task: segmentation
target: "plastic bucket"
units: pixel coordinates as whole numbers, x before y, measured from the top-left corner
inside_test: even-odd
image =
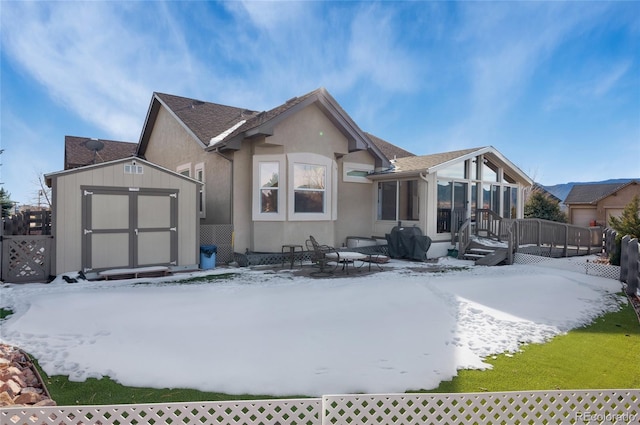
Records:
[[[210,269],[214,269],[216,262],[217,245],[201,245],[200,248],[200,268],[205,270]]]

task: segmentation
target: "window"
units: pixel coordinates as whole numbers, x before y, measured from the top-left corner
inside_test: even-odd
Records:
[[[378,182],[378,220],[389,220],[396,221],[396,206],[397,184],[396,180],[391,182]]]
[[[327,221],[337,218],[337,206],[334,201],[337,197],[337,188],[335,183],[338,179],[336,162],[325,156],[312,153],[292,153],[286,155],[287,161],[287,169],[286,198],[287,202],[286,211],[288,220],[295,221]]]
[[[177,173],[178,173],[184,176],[189,177],[191,176],[191,163],[187,163],[189,164],[184,164],[177,167],[176,169]]]
[[[199,163],[194,166],[195,179],[202,183],[199,190],[198,197],[199,214],[201,218],[206,218],[206,202],[205,195],[206,197],[205,184],[205,170],[204,163]]]
[[[284,221],[286,218],[286,210],[285,181],[285,155],[260,155],[253,158],[252,218],[256,221]]]
[[[261,162],[259,166],[260,180],[260,205],[259,207],[260,213],[278,213],[279,183],[279,162]]]
[[[466,219],[467,204],[468,194],[467,196],[468,182],[438,180],[437,185],[437,233],[447,233],[453,231],[457,231],[460,221]],[[454,227],[452,230],[452,224]]]
[[[125,164],[124,167],[124,173],[127,174],[143,174],[143,166],[141,165],[129,164]]]
[[[345,162],[343,165],[343,181],[347,182],[366,183],[371,183],[373,182],[366,177],[374,170],[374,166],[370,164],[365,164]]]
[[[293,178],[294,182],[294,213],[325,213],[326,206],[325,201],[326,181],[327,171],[326,166],[310,164],[294,164],[293,168],[294,172]]]
[[[466,179],[467,177],[466,160],[449,166],[443,169],[438,171],[438,177],[445,177],[459,179]]]
[[[516,187],[503,186],[503,217],[515,219],[517,216],[517,193],[518,191]]]
[[[387,181],[378,183],[378,220],[386,220],[393,221],[402,220],[415,221],[419,220],[418,180],[403,180],[401,181]]]
[[[418,208],[418,184],[417,180],[399,181],[399,220],[406,220],[415,221],[419,219]]]
[[[495,182],[499,181],[499,177],[498,172],[499,168],[495,165],[489,161],[485,159],[483,164],[482,171],[482,180],[485,181]]]

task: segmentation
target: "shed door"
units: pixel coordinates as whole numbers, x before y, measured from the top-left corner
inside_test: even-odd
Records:
[[[133,190],[117,188],[83,188],[83,255],[82,264],[85,271],[96,271],[115,268],[129,268],[156,265],[177,265],[177,206],[178,194],[177,190],[163,190],[145,189]]]

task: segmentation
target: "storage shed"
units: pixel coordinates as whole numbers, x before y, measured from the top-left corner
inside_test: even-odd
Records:
[[[163,168],[137,157],[130,157],[108,162],[52,173],[46,175],[47,184],[52,188],[52,232],[54,239],[52,274],[56,275],[81,270],[89,277],[101,271],[122,268],[136,268],[154,266],[167,266],[171,271],[198,268],[199,248],[199,223],[198,200],[200,185],[198,181]]]

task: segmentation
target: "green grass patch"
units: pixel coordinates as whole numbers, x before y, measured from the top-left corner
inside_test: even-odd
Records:
[[[7,318],[7,317],[12,315],[14,313],[12,310],[3,308],[0,308],[0,320]]]
[[[257,400],[272,399],[276,397],[264,395],[234,395],[212,392],[206,392],[190,389],[164,389],[124,386],[107,377],[99,379],[90,378],[83,382],[72,382],[65,376],[48,376],[37,366],[52,398],[59,406],[84,405],[138,404],[155,403],[210,401],[241,400]]]
[[[501,355],[485,360],[494,367],[490,370],[461,370],[452,381],[443,381],[437,388],[426,392],[448,393],[494,391],[546,390],[640,388],[640,325],[633,309],[628,305],[617,312],[605,314],[587,326],[575,329],[544,344],[532,344],[524,346],[521,351],[512,355]]]
[[[633,309],[627,305],[619,311],[603,315],[587,326],[573,330],[544,344],[525,345],[520,352],[512,355],[500,355],[486,360],[494,367],[490,370],[462,370],[452,381],[444,381],[436,388],[425,392],[451,393],[493,391],[509,391],[626,388],[640,388],[640,325]],[[47,376],[34,361],[42,376],[53,399],[60,405],[90,405],[160,403],[198,401],[251,400],[277,398],[269,395],[234,395],[212,392],[205,392],[189,389],[163,389],[130,387],[124,386],[106,377],[101,379],[88,379],[84,382],[70,382],[66,376]],[[292,395],[291,399],[305,397]]]

